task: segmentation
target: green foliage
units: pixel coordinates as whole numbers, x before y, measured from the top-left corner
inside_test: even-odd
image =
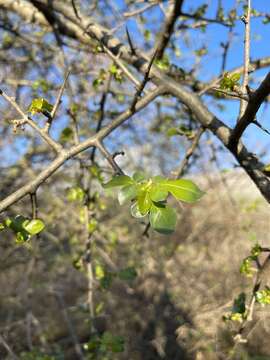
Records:
[[[71,187],[73,188],[68,189],[67,194],[67,200],[70,202],[76,201],[81,202],[85,199],[84,198],[85,194],[83,189],[81,187],[77,186],[75,187]]]
[[[60,355],[61,356],[55,355],[57,356],[45,354],[41,351],[38,349],[33,349],[33,350],[28,352],[24,352],[20,354],[20,360],[59,360],[64,358]]]
[[[103,180],[102,172],[99,166],[95,164],[89,167],[89,171],[92,177],[96,179],[101,183],[105,180]]]
[[[159,69],[166,71],[169,69],[170,65],[169,57],[166,55],[164,55],[162,59],[158,60],[155,60],[154,63]]]
[[[46,99],[42,98],[38,98],[33,100],[32,101],[28,110],[33,115],[37,113],[41,113],[45,115],[46,116],[50,116],[50,114],[53,109],[53,105],[50,104]]]
[[[189,140],[192,140],[194,137],[194,132],[183,125],[178,128],[172,127],[174,128],[169,128],[167,132],[167,136],[171,137],[174,136],[178,135],[182,136],[186,136]]]
[[[200,48],[196,50],[195,49],[195,54],[200,57],[206,55],[208,52],[207,48],[204,46]]]
[[[60,141],[63,143],[65,143],[71,140],[73,136],[73,130],[71,128],[67,127],[63,129],[60,136]]]
[[[111,287],[113,280],[117,278],[123,281],[131,282],[135,280],[137,276],[137,272],[135,268],[136,267],[131,266],[126,268],[121,269],[117,271],[109,271],[105,266],[98,262],[97,261],[94,269],[95,271],[95,276],[96,278],[99,282],[101,289],[106,290],[107,290]]]
[[[84,349],[90,356],[89,360],[90,359],[100,359],[104,360],[107,359],[111,359],[110,354],[116,353],[120,353],[124,351],[124,346],[125,342],[123,337],[118,335],[115,335],[107,331],[105,333],[100,336],[101,335],[96,335],[92,337],[90,341],[88,343],[84,344]]]
[[[194,14],[194,17],[199,18],[203,17],[205,14],[207,10],[208,6],[208,4],[201,4],[203,5],[199,6]]]
[[[252,263],[253,259],[249,256],[243,260],[241,265],[240,266],[240,273],[248,277],[252,277],[254,273],[256,270],[257,269],[252,267]]]
[[[251,255],[245,258],[242,263],[240,267],[240,273],[245,275],[248,277],[252,277],[257,270],[257,268],[252,266],[252,264],[256,261],[258,257],[261,253],[261,246],[258,244],[256,244],[251,250]]]
[[[227,315],[223,316],[223,320],[228,321],[242,322],[246,317],[246,295],[245,293],[241,293],[234,301],[234,303],[230,314],[225,314]]]
[[[122,75],[122,71],[117,65],[113,64],[110,68],[109,71],[110,73],[117,82],[121,83],[123,79]]]
[[[95,90],[98,90],[99,86],[104,84],[104,82],[106,79],[106,70],[102,69],[100,69],[98,76],[96,79],[94,79],[92,84]]]
[[[189,203],[193,203],[197,201],[202,197],[203,193],[191,180],[181,179],[176,180],[168,179],[158,176],[151,178],[147,178],[145,174],[138,172],[131,177],[124,175],[117,176],[113,178],[107,183],[103,184],[104,188],[122,187],[118,194],[118,198],[120,205],[132,201],[131,208],[131,215],[137,218],[143,217],[148,215],[152,228],[158,232],[165,234],[172,233],[175,229],[177,217],[175,210],[168,206],[167,202],[167,198],[170,193],[177,200]]]
[[[270,16],[266,16],[263,20],[263,24],[265,24],[265,25],[270,23]]]
[[[220,83],[220,88],[225,90],[229,90],[233,91],[235,86],[239,86],[239,81],[241,77],[241,74],[239,73],[235,73],[231,75],[228,75],[230,74],[226,72],[223,77]]]
[[[33,90],[37,90],[40,89],[45,93],[46,93],[50,90],[51,86],[46,80],[41,78],[42,79],[39,79],[33,82],[32,86]]]
[[[38,219],[28,219],[25,217],[21,215],[17,215],[17,216],[5,219],[4,223],[0,223],[0,230],[2,230],[6,228],[8,228],[14,232],[16,239],[16,243],[23,243],[29,240],[33,236],[38,234],[42,232],[45,227],[45,225],[42,220]]]
[[[265,289],[257,291],[255,294],[256,301],[262,305],[269,305],[270,303],[270,288],[266,287]]]
[[[169,234],[173,232],[174,232],[176,226],[177,218],[175,210],[172,208],[161,205],[157,206],[154,203],[151,208],[150,215],[150,223],[152,228],[158,232],[164,234]]]

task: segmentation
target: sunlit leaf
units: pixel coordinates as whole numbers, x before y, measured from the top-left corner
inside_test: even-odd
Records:
[[[29,221],[28,220],[23,223],[23,227],[29,234],[34,235],[39,234],[45,227],[45,225],[42,220],[38,219],[33,219]]]
[[[195,202],[200,199],[203,195],[204,193],[200,190],[196,184],[195,184],[190,180],[184,179],[172,180],[168,179],[161,182],[160,185],[162,189],[167,191],[171,193],[176,199],[186,202],[191,203]]]
[[[174,232],[176,226],[177,218],[175,210],[172,208],[168,207],[156,206],[154,204],[151,208],[150,213],[150,218],[149,216],[151,227],[158,232],[164,234],[170,234],[170,233]]]
[[[119,191],[118,196],[118,200],[121,206],[122,205],[136,198],[137,194],[137,186],[133,184],[131,185],[127,185],[125,186]]]
[[[104,188],[109,188],[121,186],[126,185],[134,184],[134,180],[128,176],[126,175],[119,175],[114,177],[110,180],[110,181],[104,184],[103,185]]]

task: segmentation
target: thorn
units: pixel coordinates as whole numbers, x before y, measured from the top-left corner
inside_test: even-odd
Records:
[[[137,55],[136,52],[136,50],[133,45],[130,34],[128,30],[128,28],[126,25],[126,32],[128,40],[129,45],[131,50],[131,54],[133,55]]]

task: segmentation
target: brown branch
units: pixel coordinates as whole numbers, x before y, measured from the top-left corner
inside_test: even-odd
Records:
[[[62,146],[58,143],[53,140],[46,132],[45,130],[40,128],[29,116],[27,116],[16,102],[2,90],[0,88],[0,95],[14,107],[18,113],[22,116],[24,123],[28,124],[31,128],[33,128],[48,145],[57,153],[58,153],[62,150]]]
[[[177,170],[176,179],[177,179],[184,175],[183,174],[183,173],[187,165],[189,160],[193,154],[197,147],[199,143],[201,137],[205,130],[202,126],[197,132],[194,137],[191,145],[187,151],[185,155],[184,159],[183,159],[178,171]]]
[[[183,5],[183,0],[174,0],[174,3],[172,9],[168,15],[168,16],[165,22],[164,27],[161,33],[162,34],[156,48],[156,59],[160,60],[163,56],[165,50],[169,42],[174,29],[175,22],[176,22],[181,13],[182,3]]]
[[[87,149],[94,146],[100,146],[100,142],[106,137],[114,130],[131,117],[135,113],[128,109],[120,115],[115,119],[108,125],[101,129],[98,133],[86,140],[79,144],[73,146],[68,150],[63,149],[58,155],[56,159],[52,161],[50,165],[41,172],[40,172],[38,176],[22,187],[8,196],[0,202],[0,213],[5,210],[10,206],[18,201],[28,194],[36,192],[40,185],[61,167],[67,160],[76,156]],[[154,100],[158,96],[164,92],[164,88],[160,87],[159,88],[150,93],[140,100],[138,102],[135,108],[135,112],[138,112]]]
[[[196,95],[165,74],[154,66],[152,66],[150,74],[152,81],[157,85],[162,87],[169,94],[174,96],[191,110],[197,120],[200,124],[208,129],[221,140],[224,146],[228,148],[235,157],[241,166],[247,173],[254,182],[265,198],[270,202],[270,180],[262,171],[263,164],[240,143],[234,152],[229,145],[232,130],[228,127],[213,114]],[[59,19],[54,19],[58,24],[59,31],[64,35],[77,40],[85,44],[91,44],[93,40],[97,40],[102,43],[115,55],[119,55],[121,59],[132,65],[141,73],[145,73],[149,59],[145,56],[136,51],[138,56],[130,54],[129,48],[120,42],[116,37],[112,36],[111,32],[104,27],[98,24],[92,19],[82,16],[80,23],[74,15],[63,3],[55,2],[53,8],[47,5],[47,1],[43,0],[31,0],[34,4],[38,6],[41,12],[50,15],[55,11],[59,12],[65,18],[64,22]],[[12,10],[20,14],[18,7]],[[116,121],[115,126],[118,126]],[[0,0],[0,6],[2,5]]]
[[[237,146],[240,139],[245,130],[255,119],[256,114],[258,111],[261,105],[265,100],[270,93],[270,71],[263,81],[257,89],[257,90],[250,95],[250,99],[248,103],[247,107],[243,115],[238,122],[235,127],[232,133],[230,138],[229,147],[232,151],[236,151]]]
[[[245,26],[245,38],[244,42],[245,46],[244,53],[244,67],[243,76],[242,91],[244,94],[247,90],[248,82],[249,71],[250,55],[250,24],[251,4],[251,0],[247,0],[247,13],[242,18],[242,20]],[[240,103],[239,119],[244,115],[246,104],[245,102],[241,100]]]
[[[55,117],[57,111],[60,105],[64,90],[69,76],[71,71],[71,69],[70,69],[66,72],[63,83],[60,89],[55,103],[52,111],[45,126],[44,131],[48,133],[49,133],[52,123]]]

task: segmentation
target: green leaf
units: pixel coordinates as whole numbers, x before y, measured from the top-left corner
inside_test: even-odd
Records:
[[[89,223],[88,224],[88,230],[89,234],[95,233],[93,232],[97,229],[98,223],[96,219],[91,219]]]
[[[0,231],[5,229],[5,225],[2,223],[0,223]]]
[[[152,186],[149,194],[152,201],[157,202],[164,201],[166,200],[168,195],[168,191],[163,189],[158,185],[160,184],[153,184]]]
[[[236,83],[240,80],[241,76],[241,74],[239,73],[235,73],[231,75],[230,79],[235,83]]]
[[[23,227],[29,234],[34,235],[39,234],[45,227],[45,225],[42,220],[38,219],[31,219],[33,220],[28,220],[23,223]]]
[[[23,223],[28,219],[21,215],[17,215],[13,218],[7,218],[5,221],[5,225],[11,229],[16,233],[22,231],[23,229]]]
[[[99,264],[98,263],[95,267],[95,275],[97,280],[101,280],[105,275],[105,270],[103,266]]]
[[[162,189],[168,191],[178,200],[190,203],[196,202],[198,200],[202,197],[204,193],[190,180],[185,179],[173,180],[168,179],[161,182],[160,185]]]
[[[112,333],[106,332],[102,335],[101,344],[103,349],[104,348],[105,351],[110,351],[114,353],[119,353],[124,351],[124,341],[123,337],[114,335]]]
[[[133,184],[131,185],[127,185],[125,186],[119,191],[118,196],[118,200],[120,205],[124,205],[123,204],[136,198],[137,194],[137,186]]]
[[[48,113],[50,114],[53,109],[53,105],[52,105],[43,98],[38,98],[33,100],[28,110],[30,112],[34,115],[36,113],[42,113],[46,114]]]
[[[128,267],[124,269],[123,269],[118,272],[118,276],[121,280],[128,281],[133,281],[137,276],[137,272],[135,268],[133,267]]]
[[[27,231],[22,230],[22,231],[16,233],[16,242],[17,244],[21,244],[29,240],[31,236],[30,235]]]
[[[177,220],[177,218],[175,210],[169,207],[152,205],[150,212],[150,223],[152,228],[158,232],[164,234],[169,234],[173,232],[174,232]]]
[[[72,202],[73,201],[83,201],[84,197],[85,194],[83,189],[79,187],[73,187],[69,189],[68,188],[67,197],[68,201]]]
[[[245,304],[246,300],[246,296],[245,293],[240,293],[239,295],[234,301],[232,312],[233,313],[237,313],[244,314],[246,310],[246,306]]]
[[[265,288],[265,289],[257,291],[255,294],[256,300],[259,303],[263,305],[269,305],[270,303],[270,290],[269,288]]]
[[[147,179],[147,178],[146,174],[141,171],[138,171],[134,173],[132,177],[134,181],[139,182],[143,181],[143,180]]]
[[[71,128],[67,127],[63,129],[61,134],[60,137],[60,141],[62,142],[66,142],[72,139],[73,134],[73,130]]]
[[[152,202],[149,195],[149,191],[141,191],[138,195],[137,201],[138,205],[139,212],[143,215],[146,215],[149,211],[152,205]]]
[[[146,214],[143,215],[143,213],[142,215],[138,208],[138,204],[137,201],[135,202],[131,205],[130,212],[131,210],[131,215],[136,218],[141,218],[146,216]]]
[[[171,137],[177,135],[182,135],[179,133],[179,129],[175,128],[169,128],[167,131],[167,136]]]
[[[109,188],[121,186],[126,185],[134,184],[134,180],[128,176],[126,175],[119,175],[114,177],[110,180],[110,181],[104,184],[103,185],[104,188]]]

